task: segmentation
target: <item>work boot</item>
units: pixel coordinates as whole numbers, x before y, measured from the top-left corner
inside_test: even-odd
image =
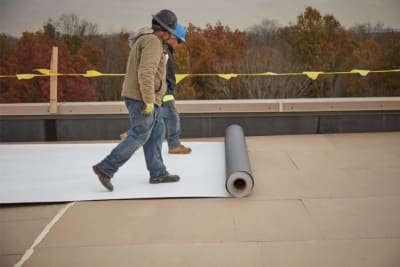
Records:
[[[180,144],[180,145],[174,148],[170,149],[169,150],[169,154],[188,154],[192,152],[191,148],[187,147],[183,146],[185,145]]]
[[[95,164],[93,167],[93,169],[94,171],[102,185],[110,191],[113,191],[113,186],[111,182],[111,179],[103,173],[102,172]]]
[[[156,178],[150,178],[150,184],[168,183],[174,182],[178,182],[180,179],[181,178],[177,175],[166,174],[168,175]]]

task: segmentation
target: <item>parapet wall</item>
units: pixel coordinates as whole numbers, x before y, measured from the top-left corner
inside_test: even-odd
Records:
[[[305,99],[241,100],[202,100],[176,101],[177,108],[181,116],[182,138],[217,137],[222,137],[226,127],[233,123],[240,124],[243,128],[247,136],[264,135],[366,132],[400,131],[400,97],[388,98],[339,98]],[[51,115],[48,103],[17,104],[0,104],[0,142],[6,142],[104,140],[118,139],[120,133],[124,132],[129,126],[128,114],[123,102],[71,102],[58,104],[56,113]]]

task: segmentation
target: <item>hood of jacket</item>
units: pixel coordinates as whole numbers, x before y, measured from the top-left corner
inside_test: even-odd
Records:
[[[139,38],[144,35],[151,34],[154,32],[153,29],[152,29],[148,27],[144,27],[144,28],[139,29],[137,33],[136,34],[134,33],[130,34],[129,39],[128,38],[130,48],[132,48],[134,44],[137,40]]]

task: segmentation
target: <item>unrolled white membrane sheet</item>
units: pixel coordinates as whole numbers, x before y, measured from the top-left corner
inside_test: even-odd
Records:
[[[29,203],[116,199],[155,198],[202,197],[230,197],[225,186],[225,165],[224,142],[190,142],[185,144],[192,148],[192,153],[188,155],[168,155],[166,142],[163,146],[163,158],[169,172],[180,175],[181,179],[178,183],[156,184],[149,184],[149,174],[146,168],[143,151],[139,150],[121,167],[112,180],[114,191],[110,192],[103,187],[92,170],[92,166],[104,158],[117,145],[113,143],[93,144],[34,144],[0,145],[0,203]]]

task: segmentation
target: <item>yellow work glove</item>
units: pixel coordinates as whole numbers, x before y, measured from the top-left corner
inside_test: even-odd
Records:
[[[163,102],[173,101],[174,100],[174,96],[172,95],[165,95],[163,98]]]
[[[154,109],[154,104],[152,103],[146,103],[146,106],[144,110],[143,109],[143,114],[146,115],[151,115]]]

